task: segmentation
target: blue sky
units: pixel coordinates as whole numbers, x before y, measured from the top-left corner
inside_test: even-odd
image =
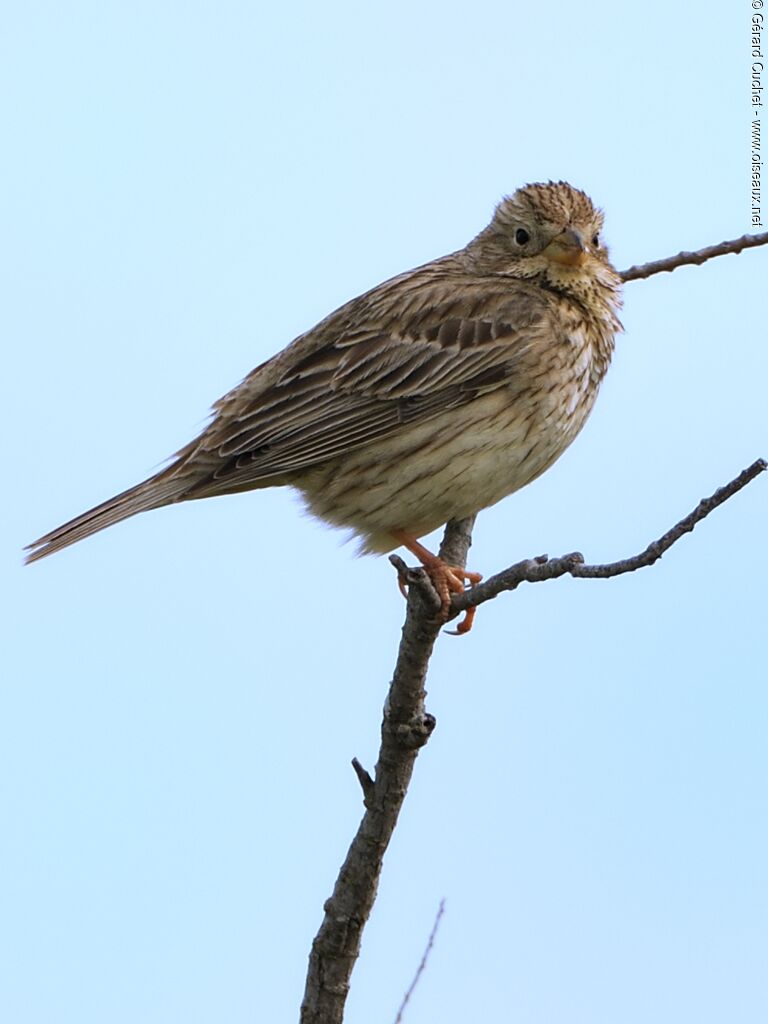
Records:
[[[336,306],[388,276],[462,246],[487,223],[497,199],[529,180],[567,178],[606,209],[606,233],[618,268],[749,232],[750,4],[549,5],[392,3],[381,9],[357,4],[27,3],[6,9],[0,51],[4,133],[1,271],[10,500],[4,503],[3,709],[0,718],[0,1016],[17,1024],[294,1021],[310,942],[362,809],[350,758],[371,766],[404,609],[386,559],[358,559],[338,534],[305,517],[290,492],[272,491],[200,502],[142,516],[24,570],[19,548],[51,527],[146,476],[200,429],[212,400]],[[564,580],[522,589],[483,608],[469,638],[440,638],[427,689],[439,726],[419,760],[353,981],[348,1021],[391,1021],[420,957],[441,897],[447,906],[430,964],[409,1007],[407,1021],[513,1020],[519,1024],[674,1024],[764,1020],[768,922],[765,602],[767,480],[756,481],[646,572],[608,582]],[[548,475],[479,517],[470,564],[487,574],[529,555],[580,550],[593,562],[631,555],[758,456],[766,456],[766,252],[759,250],[628,285],[616,358],[586,430]]]

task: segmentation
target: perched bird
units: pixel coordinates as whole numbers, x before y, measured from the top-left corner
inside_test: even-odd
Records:
[[[278,485],[297,487],[311,512],[334,526],[350,528],[362,539],[363,552],[386,552],[402,544],[418,558],[434,580],[447,617],[451,594],[481,577],[446,565],[417,540],[446,522],[489,506],[534,480],[560,456],[582,428],[610,362],[618,320],[621,278],[611,265],[601,236],[603,216],[586,194],[564,182],[528,184],[500,202],[489,225],[463,249],[388,280],[341,307],[250,374],[215,404],[212,421],[164,470],[41,537],[29,547],[28,561],[35,561],[137,513],[181,501]]]

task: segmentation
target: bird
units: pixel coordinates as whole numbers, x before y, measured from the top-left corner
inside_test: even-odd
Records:
[[[611,264],[603,236],[604,215],[586,194],[562,180],[526,184],[499,202],[489,224],[462,249],[395,276],[346,303],[258,367],[213,405],[211,422],[163,470],[28,544],[26,562],[34,562],[138,513],[187,500],[284,485],[298,489],[310,513],[333,526],[349,529],[361,540],[361,553],[385,553],[403,545],[420,561],[436,586],[443,620],[449,618],[451,595],[480,580],[480,574],[447,564],[421,544],[419,539],[449,521],[477,513],[530,483],[553,464],[582,430],[610,363],[620,323],[621,277]],[[458,629],[466,633],[472,624],[469,614]]]

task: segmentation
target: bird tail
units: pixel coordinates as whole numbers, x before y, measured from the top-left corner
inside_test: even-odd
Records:
[[[115,496],[44,535],[25,548],[29,553],[24,560],[26,564],[39,560],[83,539],[88,536],[141,512],[167,505],[180,499],[188,488],[190,482],[171,477],[164,480],[159,477],[153,477]]]

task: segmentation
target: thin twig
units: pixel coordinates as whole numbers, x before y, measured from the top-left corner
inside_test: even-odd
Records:
[[[717,490],[710,497],[702,499],[693,511],[657,540],[653,542],[641,553],[633,557],[605,565],[579,566],[574,569],[573,575],[582,578],[608,578],[654,564],[671,546],[685,534],[690,532],[713,511],[747,485],[768,468],[768,463],[763,459],[758,459],[730,482]]]
[[[660,272],[670,272],[682,266],[689,265],[700,265],[710,259],[721,255],[732,254],[738,254],[745,249],[762,245],[768,244],[768,231],[759,234],[745,235],[737,239],[722,242],[693,252],[683,251],[674,256],[633,266],[619,273],[624,282],[646,278]]]
[[[411,983],[403,998],[396,1018],[394,1024],[401,1024],[404,1011],[409,1000],[418,983],[427,963],[444,910],[445,901],[443,898],[440,902],[436,917],[425,948],[422,958]]]
[[[584,557],[577,552],[552,559],[545,555],[519,562],[502,571],[452,599],[452,617],[472,606],[478,606],[506,591],[514,590],[523,582],[535,583],[568,575],[579,578],[604,579],[635,571],[640,568],[651,566],[683,535],[690,532],[715,509],[734,495],[768,468],[765,459],[758,459],[735,478],[712,495],[699,502],[695,509],[659,538],[648,545],[644,551],[634,556],[611,563],[591,565],[584,564]]]

